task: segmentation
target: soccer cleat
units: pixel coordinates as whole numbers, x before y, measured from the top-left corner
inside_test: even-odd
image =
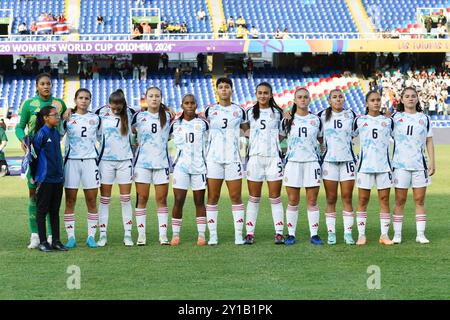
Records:
[[[107,238],[106,233],[105,235],[101,235],[99,241],[97,242],[97,246],[102,247],[106,246],[107,242]]]
[[[168,236],[160,236],[159,239],[160,245],[170,245],[170,243],[167,237]]]
[[[355,241],[354,241],[351,233],[344,233],[344,240],[345,244],[350,245],[354,245],[355,243]]]
[[[51,245],[47,242],[42,242],[44,243],[40,243],[38,246],[39,251],[45,252],[49,252],[53,251]]]
[[[274,239],[275,244],[284,244],[285,242],[284,236],[281,234],[276,234],[275,237],[275,241]]]
[[[146,245],[146,235],[144,234],[140,234],[138,235],[137,244],[138,246],[142,246]]]
[[[401,234],[394,234],[394,236],[392,240],[394,244],[400,244],[401,242]]]
[[[357,239],[356,245],[360,246],[362,245],[366,245],[367,241],[365,236],[363,235],[364,236],[359,236],[358,241]]]
[[[218,241],[217,234],[210,234],[210,238],[208,242],[208,245],[212,245],[211,246],[219,244],[218,243]]]
[[[330,245],[335,245],[336,243],[336,234],[331,232],[328,233],[328,238],[327,243]]]
[[[86,241],[86,245],[90,248],[97,248],[97,244],[93,236],[89,236]]]
[[[76,246],[76,241],[74,237],[70,237],[68,240],[68,241],[65,246],[66,248],[71,249],[75,248]]]
[[[380,244],[385,245],[392,245],[394,244],[392,240],[391,241],[387,235],[381,235],[379,241]]]
[[[48,235],[47,240],[47,242],[50,244],[48,245],[52,245],[52,235]]]
[[[242,237],[235,237],[235,244],[237,245],[241,245],[245,244],[245,240],[242,239]]]
[[[323,242],[318,235],[317,235],[310,237],[310,243],[314,245],[321,245],[325,244]]]
[[[204,237],[199,236],[197,240],[197,245],[200,246],[204,246],[206,245],[206,241]]]
[[[254,243],[254,236],[249,234],[245,237],[244,241],[246,242],[244,244],[250,245]]]
[[[124,238],[123,242],[125,246],[133,246],[134,244],[132,240],[131,236],[124,236]]]
[[[180,243],[180,238],[179,236],[175,236],[171,239],[170,244],[172,246],[178,246]]]
[[[295,236],[291,235],[288,235],[284,243],[289,246],[290,245],[292,245],[296,243],[296,239]]]
[[[427,244],[431,242],[424,236],[426,235],[418,235],[416,238],[416,242],[422,244]]]
[[[28,249],[33,249],[38,248],[38,247],[40,243],[39,237],[37,233],[32,233],[30,239],[30,244],[28,245]]]

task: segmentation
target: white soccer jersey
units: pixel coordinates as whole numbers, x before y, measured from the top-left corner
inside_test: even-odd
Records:
[[[90,159],[97,158],[98,153],[96,145],[101,123],[99,116],[90,112],[83,115],[75,113],[71,114],[70,119],[63,121],[63,129],[67,135],[65,145],[65,157],[69,159]]]
[[[240,125],[247,122],[245,109],[235,104],[225,107],[216,104],[208,107],[205,111],[205,116],[210,125],[210,129],[207,152],[207,161],[212,162],[226,164],[241,161],[240,152]]]
[[[360,136],[360,149],[357,172],[366,173],[378,173],[391,172],[392,168],[391,167],[389,149],[394,124],[391,118],[388,118],[382,115],[375,117],[368,115],[362,115],[364,116],[357,117],[354,122],[354,134]]]
[[[279,157],[280,150],[279,136],[282,132],[281,123],[283,116],[281,109],[276,109],[272,110],[272,108],[260,109],[260,114],[258,119],[255,119],[253,115],[254,109],[253,107],[247,110],[247,118],[250,124],[250,130],[248,155],[251,156],[256,155],[268,157]]]
[[[317,140],[321,135],[322,126],[321,119],[316,115],[311,113],[305,116],[300,116],[296,114],[294,116],[290,131],[287,135],[288,143],[288,147],[286,156],[286,160],[292,162],[314,162],[319,161],[320,158],[318,152],[318,144]],[[286,130],[287,120],[283,120],[283,130]]]
[[[129,129],[127,135],[121,135],[121,117],[113,113],[110,107],[107,105],[99,109],[97,109],[95,113],[101,117],[101,136],[100,140],[101,144],[100,151],[100,156],[101,160],[119,161],[132,159],[133,155],[131,147],[131,125],[132,117],[136,112],[128,107],[128,119]]]
[[[427,164],[425,154],[426,139],[433,136],[431,126],[430,118],[423,113],[410,114],[403,112],[398,112],[391,115],[394,122],[394,129],[393,134],[394,138],[393,167],[395,168],[414,171],[427,169]]]
[[[174,166],[183,172],[189,174],[206,174],[206,165],[205,152],[208,135],[209,126],[207,121],[197,117],[189,121],[176,119],[172,124],[170,130],[176,149],[176,156],[174,160]]]
[[[159,113],[152,113],[148,111],[141,111],[133,115],[132,123],[132,127],[136,128],[137,134],[138,148],[136,152],[136,157],[134,161],[134,166],[137,168],[154,169],[162,169],[169,168],[169,164],[167,144],[168,143],[170,126],[170,114],[166,111],[166,117],[167,121],[163,128],[161,128],[160,123]]]
[[[326,147],[326,151],[323,157],[323,161],[330,162],[341,162],[356,161],[353,151],[352,142],[352,128],[353,122],[357,115],[350,109],[346,109],[338,113],[332,111],[330,119],[326,122],[326,110],[322,110],[318,114],[322,121],[323,127],[323,133],[324,143]]]

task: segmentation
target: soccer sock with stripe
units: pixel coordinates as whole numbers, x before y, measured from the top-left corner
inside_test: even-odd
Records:
[[[139,236],[140,235],[142,234],[145,235],[146,229],[146,208],[137,208],[135,209],[136,223]]]
[[[218,205],[208,205],[207,203],[206,208],[207,221],[209,232],[211,238],[212,235],[217,236],[217,229],[218,209]]]
[[[364,236],[365,236],[365,229],[366,225],[367,213],[365,212],[357,212],[357,216],[356,221],[357,219],[357,225],[358,229],[359,237]]]
[[[172,235],[173,237],[177,237],[179,236],[182,223],[182,219],[180,219],[172,218],[171,225],[172,223]]]
[[[258,213],[260,201],[260,197],[257,197],[249,196],[248,205],[247,204],[246,225],[246,233],[254,236],[254,232]]]
[[[271,204],[272,214],[275,231],[276,234],[280,234],[283,235],[284,227],[284,212],[281,197],[277,197],[279,198],[269,198],[269,200]]]
[[[380,213],[380,219],[381,235],[388,235],[388,233],[390,225],[390,213]]]
[[[198,234],[200,237],[205,238],[206,224],[206,217],[197,217],[196,219]]]
[[[351,210],[351,212],[343,211],[343,218],[344,230],[344,234],[351,234],[352,232],[354,221],[354,214]]]
[[[235,239],[243,240],[242,239],[242,234],[244,222],[244,215],[245,217],[244,209],[244,205],[242,204],[238,204],[236,205],[232,205],[232,210],[234,222],[235,234]]]
[[[75,214],[73,213],[69,214],[64,214],[64,223],[67,236],[68,239],[72,237],[75,238]]]
[[[98,220],[98,214],[96,213],[89,213],[89,211],[87,216],[88,216],[87,220],[88,224],[88,236],[91,237],[95,237],[97,228]]]
[[[100,198],[99,213],[99,222],[100,236],[106,235],[107,231],[108,220],[109,214],[110,197],[101,196]]]
[[[311,237],[315,236],[318,234],[319,222],[320,216],[319,209],[319,208],[316,204],[316,206],[308,208],[307,210],[308,214],[308,218],[309,224],[310,233]]]
[[[326,222],[327,228],[328,233],[335,233],[336,217],[336,212],[331,212],[329,213],[325,213],[326,218]]]
[[[422,214],[416,214],[416,224],[417,236],[424,236],[426,225],[426,214],[424,213]]]
[[[286,212],[286,221],[288,229],[288,235],[295,236],[297,223],[298,217],[298,206],[292,206],[288,204]]]
[[[122,218],[124,230],[124,235],[127,236],[131,236],[132,226],[132,212],[131,199],[131,195],[129,194],[121,194],[120,197],[121,206],[122,210]],[[100,231],[101,233],[101,228]]]
[[[393,222],[394,234],[398,236],[401,236],[402,232],[403,216],[404,215],[399,215],[394,213],[393,218]]]
[[[157,209],[158,222],[159,226],[159,236],[162,237],[166,237],[167,235],[168,215],[168,207],[162,207]]]

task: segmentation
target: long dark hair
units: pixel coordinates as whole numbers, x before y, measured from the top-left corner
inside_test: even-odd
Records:
[[[78,96],[81,92],[85,92],[89,94],[91,101],[92,99],[92,95],[90,91],[88,89],[84,88],[82,88],[78,89],[75,93],[75,98],[76,100]],[[77,111],[77,107],[76,104],[73,110],[75,112]]]
[[[36,117],[35,126],[34,130],[35,134],[45,125],[45,121],[44,117],[49,115],[52,110],[52,109],[56,109],[54,106],[48,105],[40,109],[40,111],[36,113]]]
[[[413,87],[407,87],[402,91],[400,101],[397,106],[397,111],[399,112],[403,112],[405,111],[405,107],[402,101],[404,95],[407,90],[411,90],[415,92],[418,98],[418,95],[417,90]],[[423,112],[423,110],[420,104],[420,103],[419,99],[416,105],[416,111],[419,112]]]
[[[271,98],[269,100],[269,105],[272,110],[273,113],[275,113],[275,110],[280,111],[278,112],[282,113],[282,111],[275,101],[272,94],[273,94],[272,87],[269,83],[265,82],[260,82],[256,87],[256,92],[260,86],[264,86],[270,89]],[[255,120],[259,119],[260,115],[260,108],[258,100],[253,107],[252,113],[253,111],[253,117]]]
[[[292,125],[297,109],[297,105],[294,103],[292,108],[291,111],[291,118],[287,120],[286,125],[286,133],[289,134],[291,129]],[[303,87],[301,87],[296,90],[294,94],[294,99],[297,92],[298,92],[302,90],[307,92],[309,97],[310,95],[310,94],[309,90]]]
[[[376,94],[380,95],[379,91],[377,90],[371,90],[366,94],[365,99],[366,104],[368,102],[368,98],[369,98],[371,94]],[[365,112],[366,116],[369,113],[369,109],[367,105],[366,107]]]
[[[161,102],[160,105],[158,113],[159,113],[160,123],[161,128],[162,128],[166,125],[167,121],[166,112],[167,107]],[[162,93],[161,89],[155,86],[151,86],[153,87],[149,87],[146,91],[145,96],[147,96],[148,92],[153,89],[155,89],[159,91],[162,99]]]
[[[128,133],[129,128],[128,121],[128,109],[127,102],[125,96],[125,95],[122,89],[117,89],[117,90],[111,93],[109,97],[109,104],[113,103],[116,104],[121,104],[122,108],[119,114],[121,119],[121,130],[120,130],[122,135],[127,135]]]
[[[327,107],[325,114],[325,120],[326,122],[330,120],[332,113],[332,108],[330,103],[329,107]],[[329,99],[331,98],[331,94],[334,92],[339,92],[343,93],[344,92],[340,89],[336,89],[338,88],[331,90],[329,94]]]
[[[50,74],[48,73],[41,73],[37,75],[35,79],[36,89],[36,95],[39,95],[39,93],[37,89],[38,84],[40,80],[41,79],[45,77],[49,78],[51,83],[52,78]],[[51,97],[51,92],[50,95]],[[53,87],[53,84],[52,85]]]
[[[186,99],[184,98],[191,97],[193,98],[196,105],[197,105],[197,101],[195,95],[191,93],[188,93],[186,94],[182,97],[181,108],[183,104],[184,101]],[[183,111],[178,119],[181,122],[184,118],[184,111]]]

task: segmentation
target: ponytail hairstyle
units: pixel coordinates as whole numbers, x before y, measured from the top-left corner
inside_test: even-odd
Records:
[[[287,120],[286,125],[286,133],[289,134],[291,129],[294,118],[295,115],[298,107],[297,106],[295,102],[291,110],[291,118]],[[294,98],[295,98],[296,93],[302,90],[308,93],[308,96],[310,96],[310,94],[309,90],[303,87],[301,87],[296,90],[294,94]]]
[[[118,104],[122,105],[122,108],[119,114],[121,119],[121,134],[124,136],[128,134],[129,127],[128,120],[128,109],[127,102],[125,96],[125,95],[122,89],[118,89],[109,95],[109,104],[113,103],[114,104]]]
[[[326,122],[330,120],[332,113],[332,108],[330,103],[329,107],[327,107],[325,115],[325,120]],[[344,92],[340,89],[334,89],[332,90],[331,90],[329,94],[329,98],[328,99],[332,98],[331,97],[331,94],[334,92],[339,92],[343,93]]]
[[[38,84],[40,80],[41,79],[45,77],[49,78],[51,83],[52,83],[52,78],[50,74],[48,73],[41,73],[37,75],[35,79],[36,89],[36,95],[39,95],[39,93],[37,89]],[[52,85],[53,87],[53,84]]]
[[[402,101],[404,95],[407,90],[411,90],[415,92],[418,98],[418,93],[416,89],[413,87],[407,87],[402,91],[400,101],[397,106],[397,111],[399,112],[403,112],[405,111],[405,107]],[[420,104],[419,97],[416,106],[416,111],[419,112],[423,112],[423,110]]]
[[[260,82],[256,87],[256,91],[260,86],[264,86],[268,88],[269,88],[271,96],[269,100],[269,106],[272,110],[273,113],[275,113],[275,109],[282,113],[282,109],[278,106],[273,97],[273,93],[272,86],[267,82]],[[252,113],[253,111],[253,119],[258,120],[260,116],[260,108],[258,100],[253,107]]]
[[[183,95],[181,105],[182,108],[183,103],[185,99],[185,98],[190,97],[192,97],[193,98],[196,105],[197,105],[197,101],[195,95],[191,93],[186,93],[188,94]],[[183,110],[179,118],[177,119],[181,122],[184,118],[184,112]]]
[[[85,92],[88,93],[91,100],[92,100],[92,95],[90,91],[88,89],[84,88],[81,88],[77,90],[75,94],[75,98],[76,100],[78,96],[81,92]],[[75,112],[77,111],[77,107],[76,104],[73,110]]]
[[[365,99],[366,104],[368,101],[368,97],[369,99],[370,95],[375,94],[379,94],[380,96],[380,94],[378,90],[371,90],[366,94]],[[365,110],[365,114],[366,116],[369,112],[369,110],[368,106],[366,106]]]
[[[35,135],[45,124],[45,120],[44,117],[49,115],[53,108],[54,110],[55,108],[56,107],[49,105],[47,105],[40,109],[40,111],[36,113],[36,118],[34,131]]]
[[[161,102],[160,104],[158,114],[159,112],[160,124],[161,128],[162,128],[166,125],[167,121],[166,111],[167,109],[166,105],[165,105]],[[160,92],[161,98],[162,100],[162,93],[161,89],[155,86],[150,86],[146,91],[145,96],[147,96],[148,92],[153,89],[157,90]]]

